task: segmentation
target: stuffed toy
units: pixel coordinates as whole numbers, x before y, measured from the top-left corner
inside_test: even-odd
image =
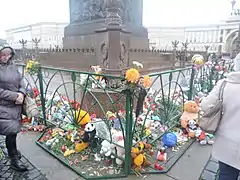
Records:
[[[198,142],[202,145],[209,144],[213,144],[212,136],[209,134],[208,134],[201,130],[201,129],[198,124],[199,116],[200,118],[199,107],[196,101],[189,101],[185,103],[184,108],[184,112],[181,117],[181,125],[183,129],[187,135],[191,138],[196,138]]]
[[[142,170],[142,167],[147,167],[152,164],[151,163],[151,162],[147,160],[146,155],[145,157],[146,152],[150,151],[152,148],[153,147],[149,144],[141,142],[139,142],[136,147],[132,147],[131,149],[132,165],[133,170],[138,172]]]
[[[107,77],[101,76],[97,76],[96,75],[95,80],[99,82],[94,82],[93,80],[92,87],[93,89],[98,87],[101,88],[105,88],[107,86],[108,82],[109,81],[105,78]],[[103,72],[102,73],[102,69],[99,65],[97,66],[91,66],[91,69],[97,74],[102,74]]]
[[[115,150],[115,154],[119,157],[123,158],[124,160],[125,156],[124,141],[122,132],[120,131],[112,130],[112,139],[115,144],[112,144],[111,147],[114,153],[114,149]],[[116,164],[118,165],[122,165],[123,163],[123,161],[121,159],[117,158],[116,159]]]
[[[200,129],[200,127],[195,131],[195,135],[197,139],[197,140],[201,145],[205,145],[207,144],[212,145],[214,143],[213,138],[214,137],[210,134],[206,133]]]
[[[86,142],[84,142],[80,140],[81,141],[76,142],[75,145],[75,151],[76,153],[80,153],[80,152],[88,147],[88,143]]]
[[[142,170],[142,166],[146,160],[146,156],[145,155],[141,153],[141,154],[131,157],[133,158],[133,165],[132,166],[134,170],[138,172]]]
[[[187,101],[184,105],[184,111],[181,117],[180,116],[181,126],[187,135],[192,138],[195,137],[195,133],[191,131],[192,130],[188,128],[194,124],[196,125],[198,124],[199,114],[199,107],[195,101]],[[190,124],[189,122],[190,120]]]
[[[167,156],[166,149],[164,148],[160,148],[159,152],[158,150],[157,159],[159,161],[167,161]]]
[[[85,111],[81,109],[82,110],[78,110],[76,113],[76,118],[80,126],[81,125],[83,127],[88,123],[92,122],[91,121],[91,119],[89,113],[88,113]]]
[[[101,143],[101,147],[100,154],[105,156],[106,157],[110,157],[112,155],[112,151],[111,144],[109,141],[105,140]]]
[[[89,146],[93,147],[91,148],[96,148],[97,146],[97,141],[98,143],[97,137],[97,133],[95,125],[92,123],[88,123],[85,125],[83,137],[82,141],[86,143],[89,143]]]
[[[145,128],[149,129],[150,127],[154,122],[154,119],[153,121],[150,115],[145,116],[147,115],[141,114],[142,115],[138,116],[137,121],[138,119],[138,124],[143,125],[144,125]]]
[[[149,129],[150,130],[150,134],[153,139],[157,139],[159,137],[159,133],[162,126],[160,122],[158,121],[154,121],[156,122],[152,123]]]

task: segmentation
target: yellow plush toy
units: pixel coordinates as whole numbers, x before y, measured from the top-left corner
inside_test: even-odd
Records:
[[[91,120],[89,113],[85,112],[87,111],[82,110],[78,110],[76,113],[76,117],[79,125],[83,126],[92,121]]]
[[[88,143],[82,142],[84,141],[80,141],[76,143],[75,144],[75,151],[76,153],[80,153],[80,152],[88,147]]]

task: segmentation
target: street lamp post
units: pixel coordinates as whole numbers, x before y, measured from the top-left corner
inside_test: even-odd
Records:
[[[24,61],[26,56],[25,50],[26,48],[27,40],[22,39],[20,40],[19,41],[20,45],[21,43],[22,49],[22,61]]]

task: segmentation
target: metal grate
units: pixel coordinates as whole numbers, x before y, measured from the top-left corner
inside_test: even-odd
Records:
[[[0,137],[0,180],[47,180],[47,178],[27,159],[25,158],[27,157],[22,156],[21,161],[24,164],[28,166],[29,171],[23,173],[15,171],[10,168],[10,162],[5,149],[5,141],[3,137],[1,135]]]

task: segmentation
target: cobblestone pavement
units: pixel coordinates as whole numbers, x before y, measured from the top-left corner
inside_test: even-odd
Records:
[[[219,170],[218,161],[211,157],[207,163],[202,173],[200,178],[198,179],[201,180],[218,180],[218,172]],[[240,180],[240,175],[238,179],[239,180]]]
[[[10,166],[10,162],[7,156],[5,148],[5,141],[3,137],[0,137],[0,180],[47,180],[47,179],[32,163],[23,156],[22,155],[21,162],[28,166],[29,171],[23,173],[17,172],[11,169]]]
[[[216,180],[218,179],[218,175],[217,177],[219,166],[218,168],[218,163],[215,159],[211,158],[210,158],[205,167],[202,173],[200,178],[198,179],[201,180]]]

